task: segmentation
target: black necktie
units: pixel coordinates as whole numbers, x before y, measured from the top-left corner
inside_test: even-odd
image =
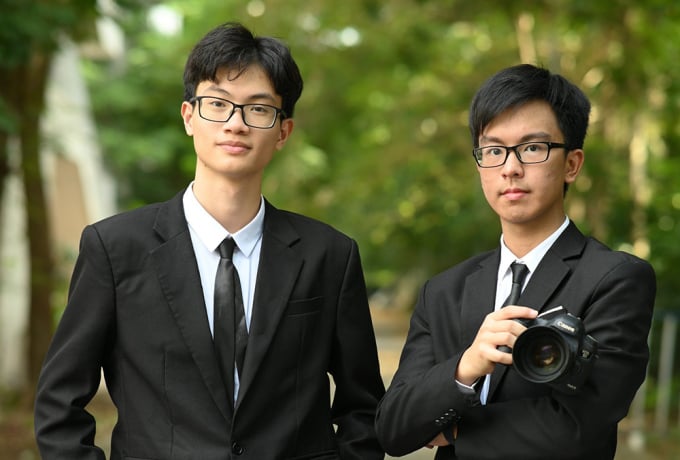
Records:
[[[526,277],[529,271],[526,265],[521,263],[513,262],[510,267],[512,272],[512,284],[511,291],[508,297],[503,304],[503,306],[512,305],[516,305],[521,293],[523,284]]]
[[[224,380],[230,384],[233,390],[233,366],[235,362],[239,376],[242,376],[243,365],[248,336],[241,287],[238,273],[233,264],[232,259],[235,243],[232,238],[225,238],[218,248],[220,259],[216,275],[214,294],[214,343]]]
[[[510,267],[512,272],[512,281],[511,292],[502,305],[504,307],[508,305],[516,305],[521,294],[524,281],[529,271],[527,266],[521,263],[513,262]],[[506,346],[499,346],[498,349],[507,353],[511,353],[511,349]]]

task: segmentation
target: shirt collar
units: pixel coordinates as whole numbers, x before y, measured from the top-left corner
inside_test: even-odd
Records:
[[[513,254],[509,248],[505,244],[501,234],[500,243],[501,253],[499,269],[498,273],[500,278],[510,271],[510,265],[516,261],[526,264],[530,274],[534,272],[545,255],[550,248],[568,226],[569,222],[569,218],[565,216],[565,219],[559,228],[528,253],[524,257],[520,258]]]
[[[209,251],[216,251],[220,243],[230,235],[235,241],[239,250],[244,256],[249,257],[263,233],[264,216],[265,212],[264,200],[261,196],[260,206],[257,214],[247,225],[232,235],[211,215],[206,211],[196,198],[192,190],[193,181],[187,188],[183,196],[184,213],[188,224],[201,241]]]

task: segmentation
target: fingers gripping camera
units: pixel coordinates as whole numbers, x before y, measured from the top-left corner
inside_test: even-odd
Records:
[[[537,383],[546,383],[558,390],[567,393],[576,393],[589,375],[598,356],[598,342],[592,337],[586,334],[584,326],[580,319],[570,314],[561,306],[544,313],[533,320],[516,320],[528,327],[517,339],[512,352],[514,369],[526,380]]]

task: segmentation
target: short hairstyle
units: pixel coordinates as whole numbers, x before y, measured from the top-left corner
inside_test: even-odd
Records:
[[[282,98],[282,109],[287,117],[292,117],[295,105],[302,92],[303,80],[288,47],[278,39],[270,37],[257,37],[241,24],[232,22],[220,25],[209,32],[197,43],[189,55],[184,70],[184,100],[189,101],[196,96],[196,88],[201,81],[215,81],[218,71],[222,68],[235,69],[239,75],[252,65],[259,65],[269,78],[275,90]]]
[[[528,64],[523,64],[501,70],[486,81],[477,92],[472,101],[469,114],[469,126],[474,147],[478,147],[480,135],[488,124],[497,116],[510,108],[517,107],[532,101],[541,100],[548,103],[555,115],[566,145],[566,151],[583,148],[588,125],[590,110],[590,102],[583,92],[576,86],[560,75],[552,73],[545,69]]]

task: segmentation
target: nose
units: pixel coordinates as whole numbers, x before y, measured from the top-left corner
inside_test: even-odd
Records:
[[[247,125],[245,123],[243,111],[242,107],[234,107],[231,113],[227,119],[224,123],[224,128],[227,129],[233,129],[231,130],[239,129],[243,130],[247,129]],[[240,116],[236,116],[237,109],[240,113]],[[236,128],[232,127],[235,123]]]
[[[508,149],[508,155],[505,162],[502,167],[502,172],[504,176],[517,176],[523,173],[523,165],[519,159],[519,155],[516,149]]]

